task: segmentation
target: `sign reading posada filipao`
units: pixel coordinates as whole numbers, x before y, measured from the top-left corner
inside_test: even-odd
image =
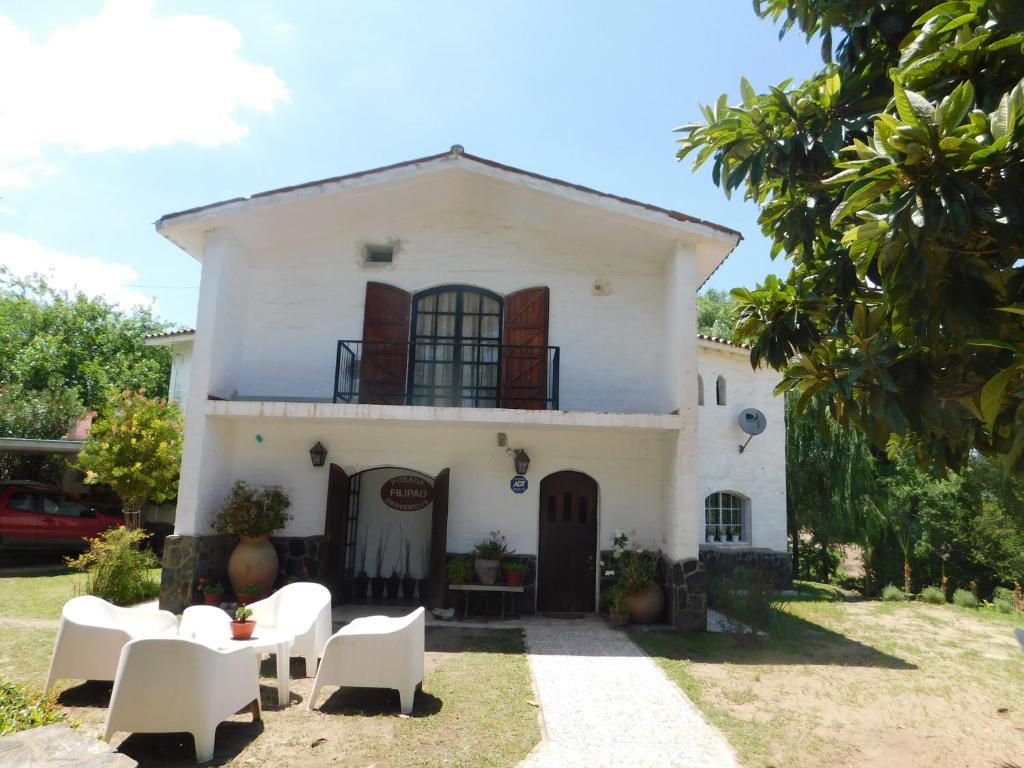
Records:
[[[380,493],[382,501],[388,506],[399,511],[413,511],[422,509],[433,502],[433,487],[430,482],[418,476],[410,475],[402,475],[393,477],[383,483]]]

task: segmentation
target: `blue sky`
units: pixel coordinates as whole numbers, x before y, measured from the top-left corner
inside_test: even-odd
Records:
[[[200,267],[154,232],[152,223],[164,213],[262,190],[355,171],[443,151],[453,143],[497,161],[678,210],[741,230],[746,239],[708,284],[722,289],[753,284],[770,271],[785,273],[787,264],[771,262],[751,204],[726,200],[704,171],[695,175],[675,160],[672,127],[699,117],[698,103],[737,93],[741,74],[760,89],[789,77],[804,77],[820,66],[817,49],[793,35],[780,42],[775,27],[754,17],[749,0],[676,0],[672,2],[329,2],[89,0],[0,4],[0,199],[0,262],[16,272],[50,268],[55,284],[103,294],[123,304],[154,301],[157,314],[175,324],[193,324]]]

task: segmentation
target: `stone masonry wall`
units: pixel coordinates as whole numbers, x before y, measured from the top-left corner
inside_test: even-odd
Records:
[[[781,589],[788,589],[792,587],[792,560],[789,553],[766,549],[746,548],[701,547],[699,555],[700,561],[705,564],[708,573],[712,578],[729,574],[737,568],[757,569],[769,574],[774,587]]]
[[[707,626],[707,602],[708,576],[704,563],[692,558],[674,561],[663,555],[663,561],[666,572],[666,581],[668,620],[675,627],[686,632],[706,631]]]

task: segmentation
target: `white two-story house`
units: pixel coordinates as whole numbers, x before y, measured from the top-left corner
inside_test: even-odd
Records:
[[[707,563],[768,562],[787,577],[783,414],[773,391],[777,374],[751,370],[747,350],[697,335],[695,293],[740,241],[740,233],[690,216],[498,164],[454,147],[449,152],[360,173],[285,188],[166,215],[156,229],[203,264],[196,332],[168,336],[189,379],[177,388],[187,394],[185,441],[174,536],[166,544],[162,603],[173,610],[190,601],[197,576],[223,574],[227,543],[213,533],[212,521],[235,480],[281,485],[291,498],[292,522],[274,538],[282,558],[282,578],[304,572],[327,583],[339,601],[351,599],[354,575],[397,569],[421,581],[420,596],[428,605],[445,601],[446,558],[467,553],[491,531],[501,531],[529,567],[526,607],[548,612],[595,611],[600,590],[600,558],[616,529],[664,552],[668,619],[682,628],[705,626]],[[737,418],[747,407],[761,410],[768,426],[749,441]]]

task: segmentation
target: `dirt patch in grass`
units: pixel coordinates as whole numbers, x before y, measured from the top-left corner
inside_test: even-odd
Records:
[[[635,640],[651,654],[729,740],[747,768],[812,768],[898,766],[905,768],[979,768],[1020,763],[1024,750],[1024,704],[1021,699],[1024,659],[1008,621],[947,606],[861,602],[795,601],[788,606],[778,634],[753,648],[739,648],[731,637],[718,635],[635,634]]]
[[[291,706],[279,708],[276,698],[276,669],[272,660],[264,663],[261,687],[264,708],[262,723],[252,723],[250,714],[238,714],[218,727],[214,765],[321,766],[395,768],[404,767],[515,766],[540,739],[538,711],[530,702],[534,697],[522,636],[520,630],[488,630],[433,626],[427,630],[426,677],[410,717],[399,716],[398,692],[374,689],[325,689],[316,712],[304,709],[313,680],[304,676],[304,661],[292,659]],[[56,630],[20,628],[0,648],[0,672],[41,688]],[[146,768],[195,765],[192,737],[182,734],[117,734],[112,742]],[[94,734],[101,734],[113,684],[92,682],[65,687],[58,698],[70,721]]]

